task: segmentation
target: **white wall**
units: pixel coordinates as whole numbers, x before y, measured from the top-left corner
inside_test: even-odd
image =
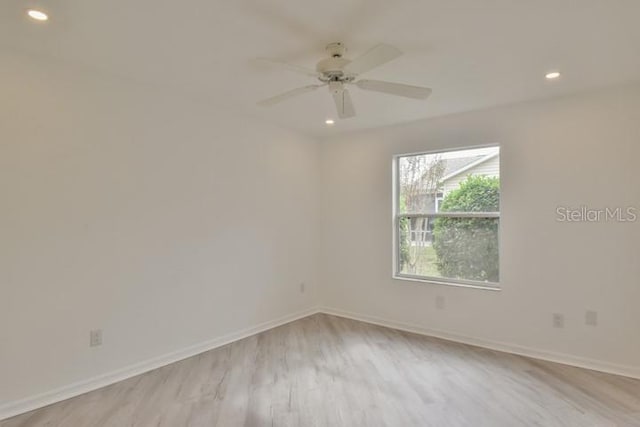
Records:
[[[407,324],[448,335],[466,336],[485,342],[496,342],[595,361],[605,368],[640,374],[640,309],[640,223],[557,223],[556,206],[587,206],[598,208],[633,205],[640,206],[640,86],[632,85],[564,98],[479,111],[340,136],[324,142],[321,149],[322,203],[322,280],[324,305],[340,311]],[[501,223],[501,292],[392,280],[392,158],[394,154],[487,144],[501,143],[502,218]],[[595,328],[584,325],[585,309],[599,311],[599,325]],[[551,317],[555,312],[566,315],[565,329],[552,329]],[[434,301],[437,294],[445,297],[446,309],[437,311]]]
[[[0,405],[29,397],[308,308],[315,305],[318,161],[317,143],[296,134],[229,113],[198,101],[180,98],[162,90],[29,58],[2,53],[0,71],[0,355]],[[89,329],[104,328],[104,345],[89,349]],[[299,283],[306,282],[306,293],[299,293]]]

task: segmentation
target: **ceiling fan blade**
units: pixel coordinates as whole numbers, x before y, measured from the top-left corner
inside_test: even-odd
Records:
[[[308,76],[314,77],[318,77],[321,75],[317,71],[304,67],[293,64],[288,63],[284,61],[278,59],[266,58],[257,58],[257,61],[264,62],[274,65],[277,65],[285,68],[291,71]]]
[[[384,44],[379,44],[368,51],[345,66],[343,70],[349,73],[357,74],[361,74],[390,61],[402,55],[402,51],[392,46]]]
[[[347,89],[343,89],[341,90],[332,92],[336,107],[339,119],[343,119],[350,118],[355,116],[355,110],[349,93]]]
[[[310,85],[291,90],[276,96],[259,101],[257,104],[264,107],[273,105],[281,102],[292,97],[316,90],[325,85]]]
[[[417,99],[426,99],[431,94],[432,90],[429,88],[415,86],[403,84],[380,81],[372,80],[361,80],[353,83],[361,89],[380,92],[398,96],[400,96]]]

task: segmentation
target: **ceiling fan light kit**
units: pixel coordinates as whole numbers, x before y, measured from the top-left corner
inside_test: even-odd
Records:
[[[339,119],[353,118],[356,114],[347,85],[354,85],[360,89],[416,99],[426,99],[431,93],[431,89],[423,87],[383,81],[369,80],[357,80],[358,76],[399,57],[403,53],[398,49],[390,45],[382,44],[378,45],[353,60],[345,59],[346,48],[343,43],[338,42],[327,45],[326,49],[329,57],[317,62],[316,71],[277,60],[263,58],[263,60],[285,67],[292,71],[316,78],[322,83],[301,87],[258,102],[259,106],[269,106],[274,105],[292,97],[315,90],[321,87],[327,86],[334,100]]]

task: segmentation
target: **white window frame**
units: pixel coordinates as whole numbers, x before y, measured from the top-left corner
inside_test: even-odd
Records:
[[[455,279],[405,274],[400,272],[400,259],[399,255],[400,243],[400,236],[399,227],[401,218],[432,218],[443,217],[466,218],[498,218],[498,255],[500,265],[501,253],[501,246],[500,242],[501,228],[501,212],[476,212],[454,213],[407,214],[398,213],[400,199],[399,159],[403,157],[453,152],[474,149],[496,147],[500,148],[499,144],[490,144],[486,145],[454,148],[410,153],[396,154],[393,157],[392,175],[393,187],[393,205],[392,209],[393,217],[393,254],[392,259],[393,263],[392,270],[393,272],[392,279],[452,286],[472,288],[495,291],[501,291],[500,282],[490,282],[460,279]],[[500,191],[500,200],[503,194]]]

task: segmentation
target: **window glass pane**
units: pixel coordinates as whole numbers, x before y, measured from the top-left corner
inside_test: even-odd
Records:
[[[399,158],[398,166],[399,170],[399,213],[432,213],[436,212],[436,208],[438,189],[439,184],[444,172],[444,164],[438,154],[433,155],[419,155],[403,157]]]
[[[499,255],[498,240],[499,218],[429,218],[401,217],[399,221],[399,251],[398,256],[400,273],[435,278],[458,279],[499,283]]]
[[[499,212],[499,147],[488,147],[484,148],[461,150],[439,153],[405,156],[398,158],[398,178],[399,193],[397,213],[471,212]]]

